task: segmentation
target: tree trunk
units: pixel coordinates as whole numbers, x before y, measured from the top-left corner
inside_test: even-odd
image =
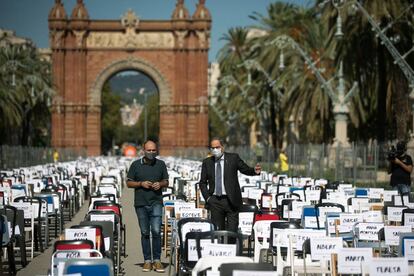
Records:
[[[387,89],[387,74],[385,58],[385,53],[384,55],[385,48],[378,42],[379,47],[377,51],[378,71],[377,106],[377,116],[376,120],[377,130],[377,138],[379,142],[384,142],[386,138],[386,134],[385,134],[387,127],[386,101]]]
[[[408,96],[406,92],[408,89],[408,84],[398,67],[396,67],[393,75],[392,82],[393,80],[392,87],[393,91],[392,92],[393,95],[392,100],[393,111],[396,121],[396,138],[399,140],[406,140],[408,137],[407,133],[407,129],[409,117],[409,101],[407,101]]]

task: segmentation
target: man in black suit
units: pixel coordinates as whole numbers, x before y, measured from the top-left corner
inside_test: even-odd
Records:
[[[199,184],[201,191],[206,203],[206,209],[210,210],[212,222],[217,226],[219,230],[228,230],[238,232],[238,210],[242,205],[241,189],[238,180],[238,171],[246,175],[258,175],[262,172],[259,163],[254,168],[250,167],[235,153],[224,152],[224,147],[222,141],[217,138],[213,138],[210,143],[210,149],[212,156],[204,159],[202,165],[201,178]],[[227,218],[227,227],[224,226]]]

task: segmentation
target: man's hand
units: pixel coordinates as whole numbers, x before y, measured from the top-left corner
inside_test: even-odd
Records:
[[[255,172],[258,176],[261,172],[261,166],[258,162],[255,167]]]
[[[147,189],[151,189],[153,186],[152,182],[148,181],[144,181],[140,183],[142,184],[141,185],[142,187]]]
[[[155,182],[152,184],[152,188],[155,190],[159,190],[161,187],[161,186],[160,182]]]

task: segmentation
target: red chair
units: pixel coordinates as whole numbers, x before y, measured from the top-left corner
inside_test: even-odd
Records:
[[[90,249],[94,249],[93,242],[89,240],[57,240],[54,245],[54,249],[53,252],[55,252],[58,250],[73,250]]]
[[[123,248],[122,253],[125,258],[126,256],[126,228],[124,224],[123,225],[122,214],[122,208],[120,204],[115,203],[111,201],[97,201],[93,203],[95,204],[94,205],[93,209],[100,210],[109,210],[115,212],[119,217],[120,218],[121,232],[123,244],[122,245]]]

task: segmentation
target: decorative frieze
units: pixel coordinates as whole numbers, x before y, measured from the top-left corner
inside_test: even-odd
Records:
[[[87,48],[98,48],[102,49],[107,48],[125,48],[127,49],[133,47],[135,48],[146,49],[154,48],[159,49],[172,49],[174,46],[174,35],[170,32],[148,32],[136,33],[133,29],[129,29],[124,33],[116,32],[91,32],[87,39]]]

